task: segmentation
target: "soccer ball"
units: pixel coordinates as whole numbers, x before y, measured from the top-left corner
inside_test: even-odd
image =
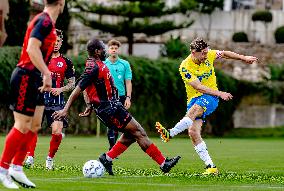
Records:
[[[104,175],[105,169],[101,162],[100,162],[96,160],[90,160],[86,162],[83,167],[83,173],[84,177],[89,178],[95,178],[102,177]]]

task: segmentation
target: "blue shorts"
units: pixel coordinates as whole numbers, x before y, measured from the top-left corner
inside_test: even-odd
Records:
[[[192,98],[190,102],[187,106],[187,111],[195,104],[199,105],[200,106],[204,109],[204,112],[202,116],[195,119],[202,119],[204,120],[206,116],[210,115],[211,113],[215,111],[218,106],[218,104],[219,100],[217,96],[207,95],[209,94],[204,94],[198,97]]]

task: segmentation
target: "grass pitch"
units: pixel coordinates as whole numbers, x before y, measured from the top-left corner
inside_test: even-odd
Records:
[[[189,139],[185,138],[176,138],[167,143],[163,143],[157,138],[152,138],[152,140],[161,150],[165,156],[172,157],[178,155],[183,156],[177,165],[170,173],[166,174],[161,173],[157,164],[153,161],[139,148],[137,144],[133,144],[119,159],[114,161],[114,166],[115,176],[106,175],[102,178],[88,179],[83,177],[82,172],[82,166],[88,160],[93,159],[97,159],[99,155],[108,149],[108,145],[107,138],[103,136],[101,138],[91,137],[73,137],[68,135],[64,139],[58,152],[55,158],[55,168],[52,172],[44,170],[45,160],[48,150],[50,137],[39,137],[39,141],[36,150],[36,159],[34,168],[25,170],[26,174],[37,186],[36,190],[53,191],[67,191],[112,190],[149,190],[154,191],[169,190],[173,191],[194,190],[284,190],[284,139],[226,139],[222,138],[206,139],[207,146],[210,154],[220,171],[220,175],[216,176],[202,176],[204,165],[195,152]],[[5,138],[3,134],[0,138],[0,149],[2,151]],[[0,190],[5,190],[1,184]]]

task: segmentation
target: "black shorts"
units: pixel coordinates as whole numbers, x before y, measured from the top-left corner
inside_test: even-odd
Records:
[[[131,120],[132,118],[131,114],[127,111],[121,103],[122,102],[116,101],[113,101],[105,103],[102,104],[97,108],[95,110],[98,117],[108,128],[116,129],[120,131],[124,131],[123,130]]]
[[[119,96],[119,101],[122,103],[123,107],[126,99],[126,96]]]
[[[46,118],[48,127],[51,127],[52,123],[55,121],[53,117],[52,118],[52,114],[56,111],[59,111],[57,110],[46,110],[45,108],[43,116],[43,120],[41,121],[44,121],[44,117]],[[57,121],[63,121],[63,128],[69,127],[68,126],[68,121],[66,117],[64,117],[64,118],[56,120]]]
[[[11,76],[10,83],[11,87],[10,102],[10,109],[19,113],[30,116],[33,116],[35,111],[36,106],[43,106],[44,104],[44,98],[43,94],[37,89],[42,85],[42,78],[40,74],[40,73],[32,71],[27,70],[22,68],[16,67],[13,72]]]

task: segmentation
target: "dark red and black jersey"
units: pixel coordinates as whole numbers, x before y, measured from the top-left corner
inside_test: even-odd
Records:
[[[60,57],[52,58],[50,61],[48,65],[48,67],[51,73],[52,77],[52,88],[60,88],[64,86],[64,80],[65,78],[68,79],[75,76],[75,72],[73,64],[71,60],[67,58],[62,55],[58,56]]]
[[[49,13],[43,12],[35,16],[29,24],[25,35],[23,46],[20,59],[17,65],[18,66],[22,68],[24,68],[31,71],[34,70],[38,71],[37,70],[31,61],[27,52],[27,48],[29,39],[33,37],[41,41],[42,43],[41,47],[40,47],[45,63],[49,63],[50,57],[53,51],[56,40],[56,32],[55,25],[48,14]]]
[[[75,70],[72,61],[62,55],[58,56],[60,57],[52,58],[49,63],[48,67],[51,72],[52,80],[52,88],[60,88],[64,86],[64,78],[68,79],[72,77],[75,77]],[[50,106],[61,106],[65,104],[63,95],[63,91],[59,96],[54,96],[53,94],[49,92],[45,92],[44,96],[45,100],[45,104],[47,107]]]
[[[115,87],[113,79],[108,68],[103,62],[99,60],[95,60],[94,58],[88,58],[86,62],[86,64],[84,72],[80,78],[81,78],[78,84],[81,90],[86,90],[88,96],[90,100],[90,103],[92,103],[94,107],[98,107],[101,103],[106,102],[108,102],[112,100],[118,99],[118,93],[116,87]]]

